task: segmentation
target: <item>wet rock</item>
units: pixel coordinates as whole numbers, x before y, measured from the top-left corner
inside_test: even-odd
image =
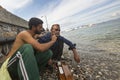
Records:
[[[96,78],[99,78],[100,76],[101,75],[97,75]]]
[[[74,71],[72,68],[71,70],[72,74]]]
[[[80,68],[80,65],[77,65],[77,68]]]
[[[102,72],[98,72],[99,75],[102,75]]]

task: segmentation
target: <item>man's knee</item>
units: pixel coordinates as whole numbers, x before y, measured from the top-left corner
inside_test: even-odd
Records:
[[[22,52],[20,53],[26,53],[24,54],[30,53],[28,54],[33,53],[34,53],[34,51],[32,45],[28,44],[24,44],[18,51]]]
[[[21,48],[29,50],[33,50],[33,48],[31,44],[24,44]]]
[[[24,44],[23,46],[24,48],[28,48],[33,49],[32,45],[30,44]]]

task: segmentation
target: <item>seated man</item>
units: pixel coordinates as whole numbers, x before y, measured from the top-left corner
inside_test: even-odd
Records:
[[[23,61],[26,69],[26,71],[28,75],[29,80],[38,80],[40,79],[39,75],[39,71],[43,69],[43,67],[47,64],[49,59],[52,57],[52,53],[49,49],[54,43],[55,42],[57,38],[56,35],[52,35],[52,40],[47,43],[42,44],[35,40],[33,37],[35,34],[39,34],[42,28],[43,21],[37,18],[31,18],[29,21],[29,29],[25,31],[20,32],[16,37],[16,38],[11,50],[6,58],[6,59],[10,57],[10,60],[9,61],[16,55],[18,51],[22,54]],[[20,64],[19,66],[18,61],[14,62],[9,68],[8,66],[8,71],[10,75],[13,78],[11,79],[16,78],[18,79],[16,80],[23,80],[22,72],[20,70]]]
[[[69,49],[73,51],[75,61],[79,63],[80,61],[80,59],[75,47],[75,44],[74,44],[70,41],[66,39],[60,35],[60,28],[59,24],[54,24],[53,26],[52,24],[51,31],[52,32],[46,33],[47,34],[41,37],[40,36],[38,41],[41,43],[45,43],[50,41],[51,40],[51,36],[55,34],[57,36],[57,40],[52,47],[49,48],[52,50],[53,54],[52,59],[55,60],[60,60],[63,53],[63,43],[66,43],[70,48]]]

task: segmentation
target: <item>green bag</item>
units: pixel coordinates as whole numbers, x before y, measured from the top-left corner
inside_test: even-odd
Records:
[[[7,69],[7,65],[10,58],[8,58],[3,64],[0,69],[0,80],[12,80]]]

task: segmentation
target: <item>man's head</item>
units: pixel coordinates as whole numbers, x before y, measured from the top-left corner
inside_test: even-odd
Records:
[[[42,26],[43,22],[42,20],[34,17],[30,19],[28,23],[29,27],[29,29],[34,31],[35,34],[39,34],[43,28]]]
[[[51,28],[51,33],[56,35],[57,36],[61,35],[60,34],[60,25],[58,24],[53,24]]]

